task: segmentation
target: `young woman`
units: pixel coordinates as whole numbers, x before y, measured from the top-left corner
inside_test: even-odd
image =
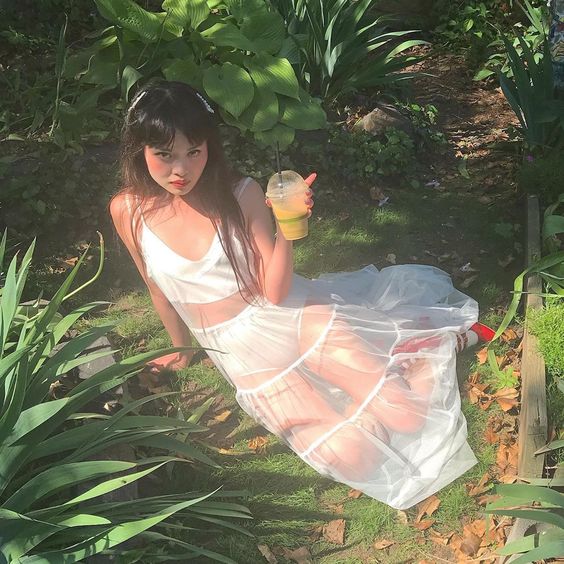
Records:
[[[206,99],[186,84],[165,81],[142,89],[132,102],[124,122],[122,156],[123,189],[109,204],[113,221],[149,289],[154,306],[175,346],[191,345],[191,335],[205,348],[221,373],[235,387],[237,400],[245,411],[287,443],[304,460],[321,473],[397,508],[410,507],[450,482],[477,462],[466,441],[466,421],[461,413],[455,366],[456,350],[468,339],[476,341],[477,302],[454,289],[447,274],[433,267],[410,265],[389,267],[379,272],[372,266],[356,272],[333,274],[310,281],[293,273],[292,242],[274,233],[272,216],[260,186],[251,178],[241,178],[226,164],[213,111]],[[181,369],[189,364],[191,353],[164,356],[155,363],[156,368]],[[306,204],[313,206],[310,192]]]

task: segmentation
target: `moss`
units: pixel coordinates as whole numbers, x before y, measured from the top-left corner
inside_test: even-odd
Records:
[[[538,338],[538,342],[539,350],[544,358],[548,370],[553,376],[560,377],[564,377],[564,301],[560,300],[547,301],[546,307],[541,311],[530,310],[528,314],[530,322],[529,326],[531,333]]]

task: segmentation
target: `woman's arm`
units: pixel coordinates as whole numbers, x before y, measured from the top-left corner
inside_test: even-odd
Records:
[[[134,242],[131,214],[127,204],[125,195],[121,194],[113,198],[110,204],[110,213],[118,234],[128,250],[148,289],[154,307],[172,341],[172,346],[192,346],[192,341],[189,330],[172,305],[160,289],[148,278],[143,260]],[[194,353],[192,350],[182,353],[175,353],[161,357],[149,363],[156,368],[182,369],[188,365]]]
[[[264,193],[258,183],[252,181],[247,187],[241,197],[240,203],[243,213],[250,228],[251,234],[262,257],[264,272],[263,285],[267,299],[276,305],[286,298],[291,288],[293,271],[293,242],[285,239],[281,233],[280,229],[277,229],[277,237],[273,237],[273,221],[271,212],[265,203]]]

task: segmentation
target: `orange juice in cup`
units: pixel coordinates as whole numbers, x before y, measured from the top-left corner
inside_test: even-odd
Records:
[[[285,239],[290,240],[297,240],[308,236],[308,208],[305,202],[307,198],[306,193],[309,187],[298,173],[290,170],[286,170],[279,173],[275,173],[268,182],[266,195],[269,199],[272,205],[273,212],[277,220],[280,229]]]

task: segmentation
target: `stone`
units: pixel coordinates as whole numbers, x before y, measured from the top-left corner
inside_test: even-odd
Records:
[[[393,106],[380,105],[362,118],[353,126],[353,131],[359,131],[363,130],[375,135],[381,135],[384,129],[392,127],[396,129],[404,132],[411,137],[415,137],[415,132],[411,121]]]

